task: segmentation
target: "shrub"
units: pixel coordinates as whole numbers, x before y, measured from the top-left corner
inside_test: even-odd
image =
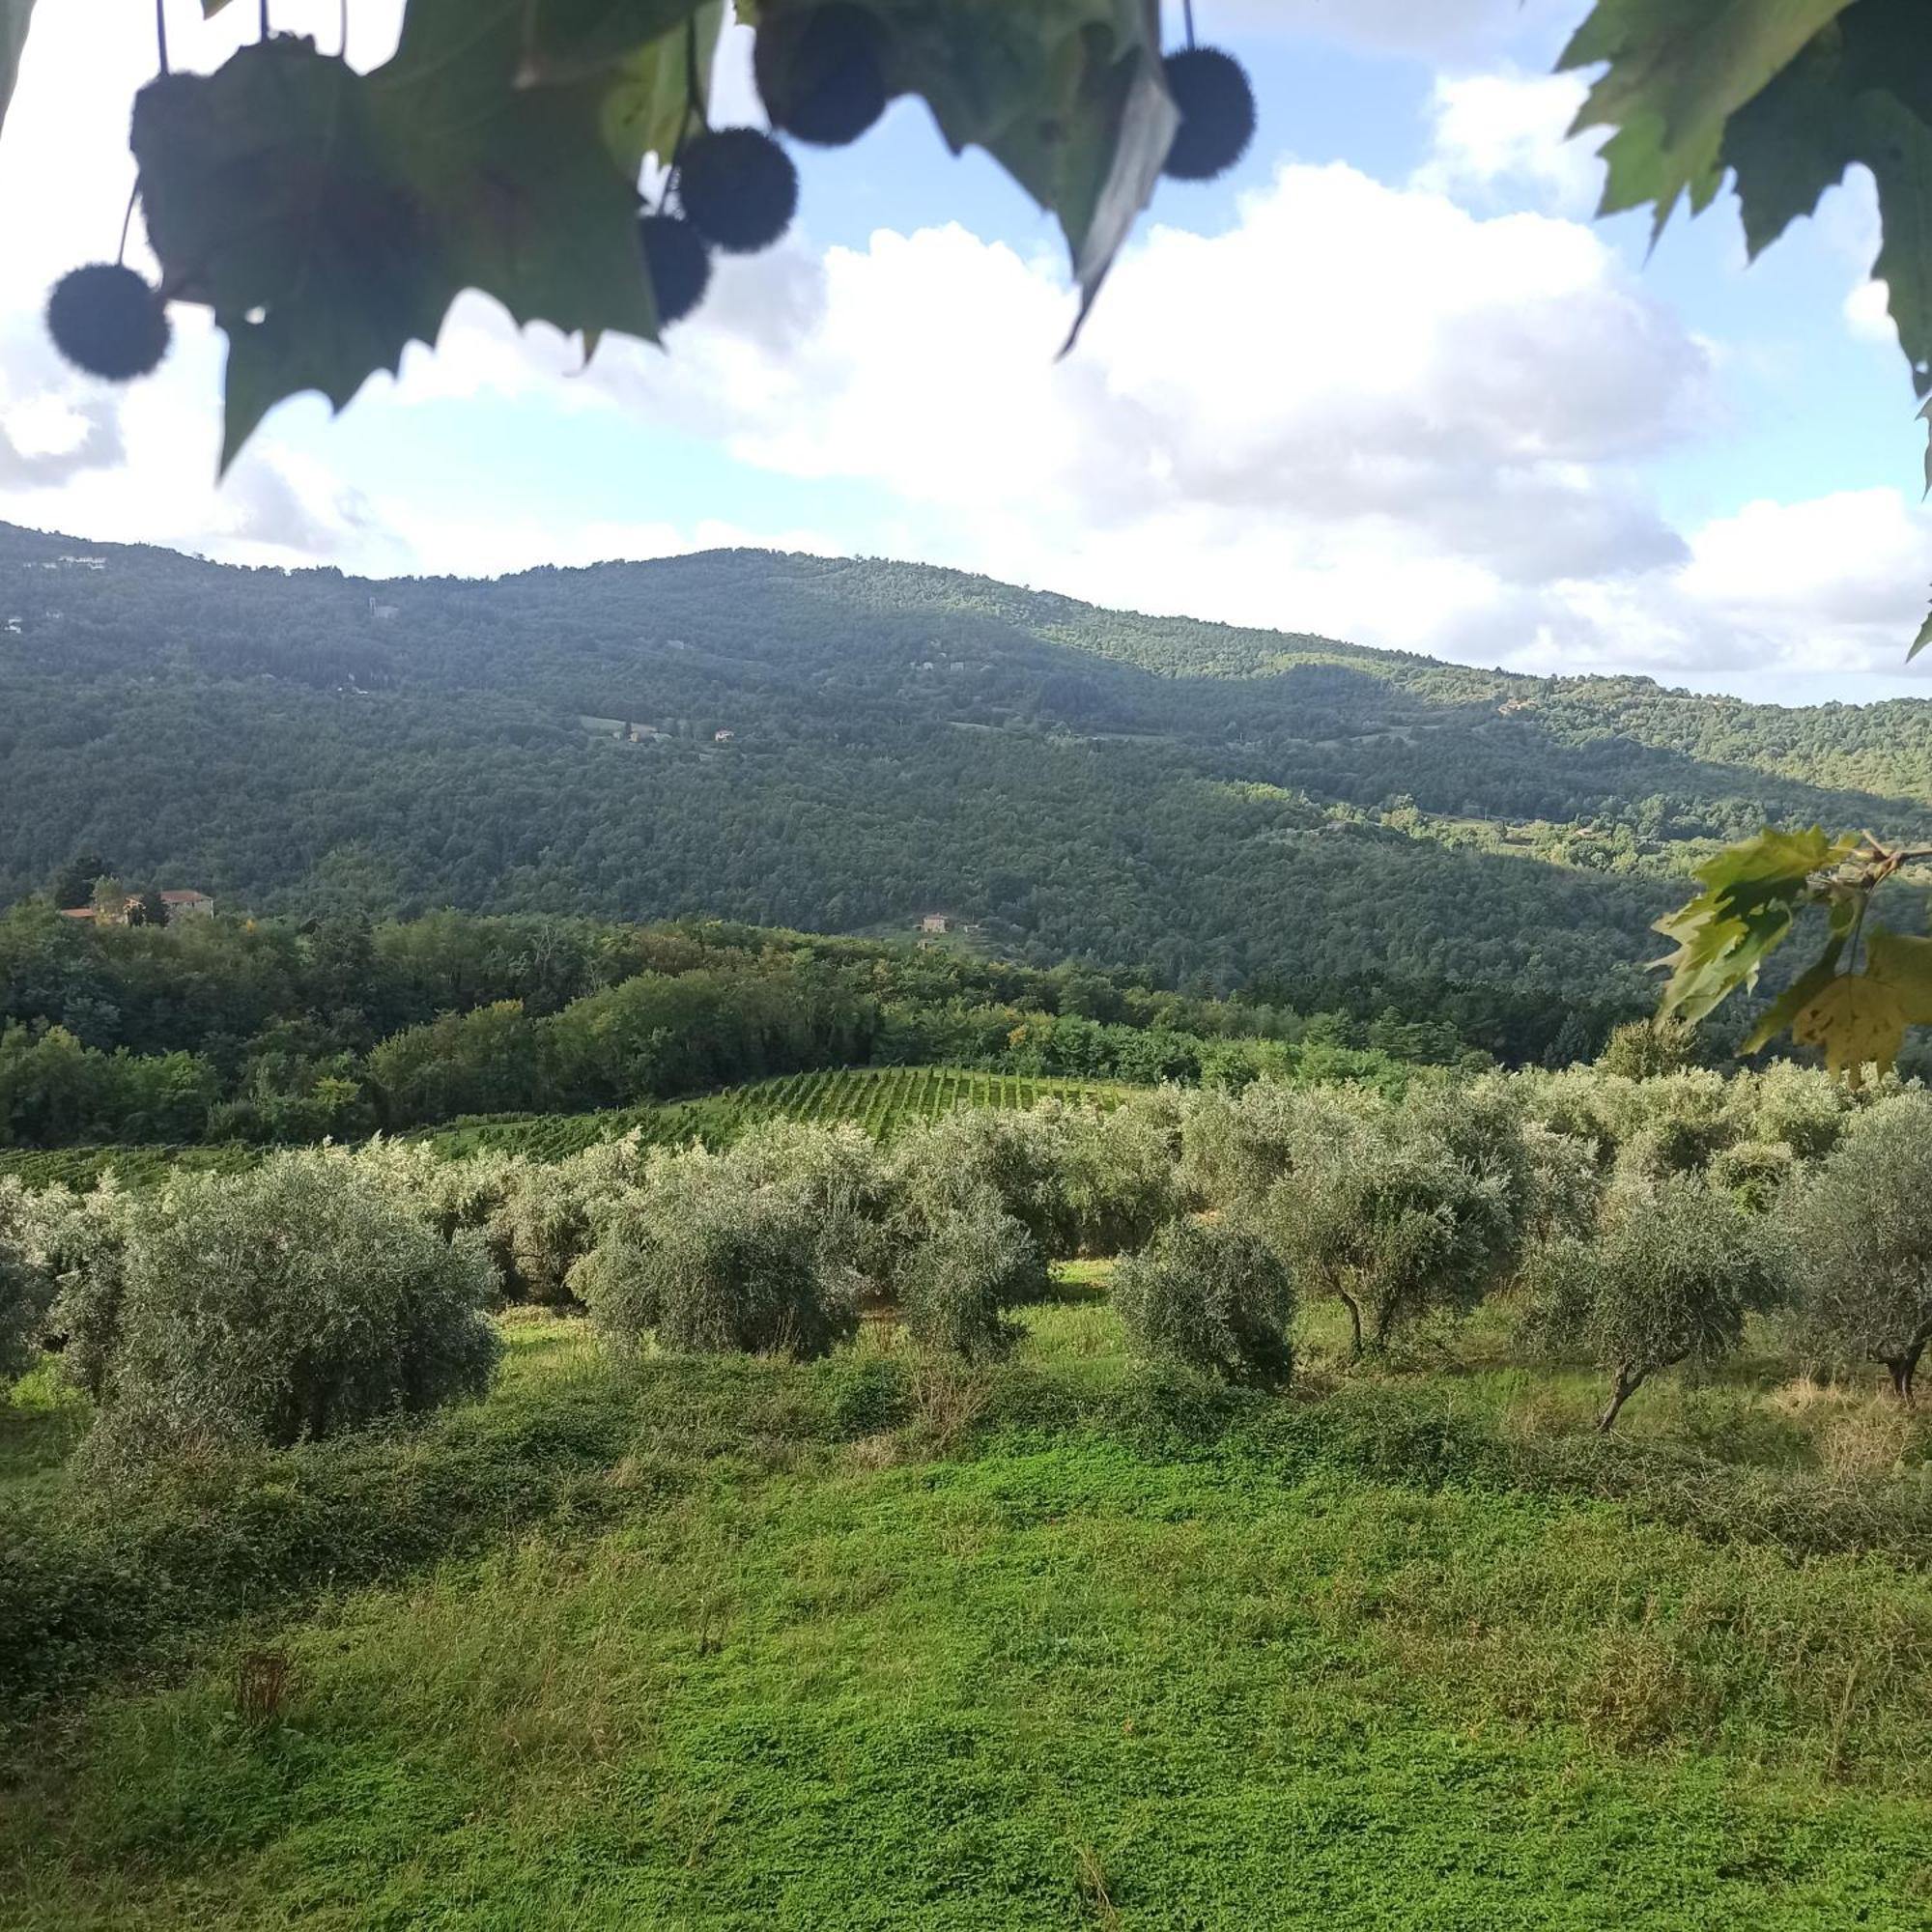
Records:
[[[814,1256],[814,1229],[808,1215],[777,1190],[751,1188],[709,1157],[683,1157],[612,1208],[601,1238],[571,1278],[602,1331],[620,1346],[636,1350],[652,1337],[667,1351],[782,1353],[801,1359],[823,1355],[856,1329],[856,1308],[819,1270]]]
[[[98,1459],[139,1460],[165,1448],[194,1443],[285,1445],[340,1432],[388,1413],[421,1411],[487,1388],[502,1345],[482,1310],[497,1286],[480,1242],[471,1235],[447,1244],[340,1153],[301,1152],[277,1155],[245,1177],[179,1177],[161,1197],[141,1203],[127,1217],[119,1296],[102,1369],[94,1376],[103,1406],[91,1451]]]
[[[54,1284],[43,1268],[36,1264],[30,1244],[31,1199],[16,1180],[0,1177],[0,1380],[18,1374],[30,1363],[32,1346],[52,1296]]]
[[[1896,1395],[1910,1402],[1918,1366],[1932,1336],[1932,1097],[1908,1094],[1881,1101],[1854,1121],[1836,1151],[1788,1192],[1787,1221],[1806,1263],[1799,1327],[1823,1361],[1841,1366],[1855,1360],[1873,1360],[1886,1368]]]
[[[1068,1258],[1079,1250],[1078,1219],[1066,1193],[1067,1109],[1052,1101],[1023,1113],[975,1108],[956,1111],[905,1137],[896,1148],[896,1179],[909,1227],[915,1236],[942,1227],[953,1213],[990,1208],[1022,1223],[1048,1259]]]
[[[1433,1309],[1465,1313],[1512,1269],[1535,1190],[1530,1162],[1512,1105],[1492,1089],[1483,1093],[1413,1094],[1402,1103],[1330,1115],[1295,1146],[1292,1170],[1268,1196],[1267,1212],[1280,1248],[1300,1279],[1337,1296],[1349,1314],[1354,1353],[1384,1349],[1401,1326]]]
[[[1793,1148],[1782,1141],[1753,1141],[1739,1142],[1714,1155],[1707,1172],[1710,1184],[1754,1213],[1764,1213],[1774,1207],[1797,1169]]]
[[[1067,1114],[1062,1155],[1062,1189],[1077,1253],[1110,1257],[1143,1244],[1181,1208],[1178,1170],[1179,1117],[1170,1099],[1163,1095],[1132,1100],[1110,1112],[1087,1107]]]
[[[896,1222],[895,1176],[877,1141],[850,1122],[831,1127],[777,1120],[755,1126],[728,1151],[726,1169],[753,1189],[767,1189],[791,1204],[814,1230],[813,1258],[819,1272],[837,1294],[861,1306],[890,1298],[902,1244]]]
[[[128,1234],[135,1210],[135,1198],[123,1190],[110,1171],[88,1195],[77,1197],[52,1189],[34,1198],[29,1238],[34,1254],[57,1291],[45,1323],[48,1338],[59,1347],[63,1378],[98,1402],[103,1398],[121,1340]]]
[[[1008,1353],[1023,1331],[1009,1317],[1014,1307],[1042,1299],[1051,1285],[1047,1265],[1031,1232],[1012,1217],[984,1202],[947,1215],[905,1254],[900,1269],[899,1303],[906,1329],[922,1347],[977,1362]]]
[[[1611,1199],[1595,1240],[1559,1237],[1533,1253],[1524,1271],[1528,1336],[1553,1350],[1584,1347],[1611,1378],[1611,1394],[1596,1427],[1606,1434],[1629,1398],[1650,1376],[1690,1359],[1716,1361],[1737,1350],[1747,1316],[1776,1305],[1786,1282],[1781,1248],[1761,1221],[1692,1177],[1674,1177],[1653,1187],[1625,1187]]]
[[[1287,1265],[1259,1235],[1237,1226],[1177,1219],[1161,1229],[1144,1251],[1123,1261],[1116,1272],[1113,1298],[1136,1351],[1149,1358],[1207,1371],[1229,1382],[1277,1386],[1287,1382],[1293,1363],[1290,1333],[1296,1308],[1295,1287]]]

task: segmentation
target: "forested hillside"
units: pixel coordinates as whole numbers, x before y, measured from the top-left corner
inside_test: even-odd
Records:
[[[734,553],[470,582],[359,582],[333,572],[258,571],[0,528],[1,900],[39,893],[77,851],[95,852],[128,885],[198,886],[233,910],[388,915],[437,906],[646,918],[705,914],[838,932],[900,927],[938,908],[982,924],[989,946],[1038,964],[1073,957],[1207,990],[1248,984],[1463,983],[1636,1006],[1651,918],[1683,895],[1677,879],[1707,842],[1751,832],[1768,816],[1932,837],[1932,704],[1785,711],[1662,691],[1643,680],[1533,680],[1299,637],[1120,614],[925,567]]]

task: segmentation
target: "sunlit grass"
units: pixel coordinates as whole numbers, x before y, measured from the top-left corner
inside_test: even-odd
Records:
[[[1427,1345],[1431,1363],[1347,1371],[1330,1310],[1306,1312],[1307,1395],[1241,1399],[1232,1435],[1138,1378],[1097,1266],[1069,1266],[1006,1371],[928,1371],[886,1323],[823,1370],[728,1361],[620,1373],[580,1319],[518,1316],[497,1393],[446,1435],[541,1459],[556,1415],[607,1417],[613,1444],[566,1518],[502,1528],[492,1548],[378,1587],[335,1587],[199,1636],[40,1725],[19,1787],[0,1799],[0,1924],[10,1928],[841,1927],[1918,1927],[1932,1918],[1932,1584],[1884,1554],[1802,1557],[1770,1541],[1702,1537],[1622,1503],[1504,1484],[1458,1462],[1460,1438],[1581,1446],[1598,1392],[1588,1369],[1512,1366],[1482,1323]],[[1875,1483],[1925,1454],[1918,1424],[1883,1430],[1853,1393],[1782,1387],[1744,1363],[1708,1387],[1666,1379],[1628,1411],[1634,1444],[1782,1480],[1807,1471]],[[442,1435],[396,1444],[434,1485]]]

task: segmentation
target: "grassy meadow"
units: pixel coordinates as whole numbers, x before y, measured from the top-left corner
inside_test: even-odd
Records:
[[[30,1378],[0,1417],[0,1678],[8,1781],[0,1798],[0,1925],[13,1928],[1037,1928],[1922,1926],[1932,1921],[1932,1468],[1926,1429],[1867,1396],[1785,1385],[1748,1350],[1711,1382],[1646,1388],[1613,1442],[1588,1437],[1597,1378],[1503,1367],[1481,1317],[1376,1372],[1346,1373],[1326,1309],[1314,1311],[1293,1395],[1219,1390],[1130,1365],[1100,1265],[1073,1264],[1002,1368],[929,1365],[879,1322],[827,1362],[611,1357],[574,1318],[518,1311],[496,1392],[417,1424],[169,1474],[140,1511],[56,1512],[73,1406]]]

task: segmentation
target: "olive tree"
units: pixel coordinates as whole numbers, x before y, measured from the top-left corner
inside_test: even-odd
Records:
[[[1036,1238],[1026,1227],[986,1200],[946,1214],[905,1252],[900,1264],[898,1300],[905,1328],[922,1347],[978,1362],[1008,1353],[1023,1332],[1009,1317],[1013,1307],[1041,1300],[1051,1285],[1048,1268]]]
[[[37,1264],[30,1241],[32,1199],[15,1179],[0,1178],[0,1380],[19,1373],[30,1361],[33,1342],[53,1295],[53,1282],[43,1267]]]
[[[1290,1171],[1270,1192],[1266,1212],[1277,1243],[1303,1283],[1336,1296],[1350,1317],[1352,1354],[1385,1348],[1401,1326],[1433,1310],[1465,1313],[1510,1272],[1533,1198],[1534,1179],[1518,1119],[1500,1088],[1448,1094],[1422,1094],[1346,1116],[1335,1113],[1296,1142]]]
[[[1208,1372],[1229,1382],[1277,1386],[1287,1383],[1293,1364],[1291,1332],[1296,1309],[1294,1283],[1288,1266],[1260,1234],[1238,1225],[1178,1219],[1164,1226],[1143,1251],[1122,1261],[1115,1275],[1113,1298],[1137,1354]]]
[[[1866,1359],[1883,1365],[1900,1401],[1912,1402],[1917,1369],[1932,1336],[1932,1098],[1910,1094],[1881,1102],[1856,1121],[1837,1149],[1787,1192],[1784,1214],[1804,1263],[1801,1290],[1801,1323],[1822,1354],[1841,1360]]]
[[[1181,1205],[1178,1168],[1179,1114],[1168,1095],[1132,1099],[1113,1110],[1090,1107],[1068,1111],[1062,1151],[1063,1191],[1078,1253],[1109,1257],[1146,1242],[1162,1224],[1179,1212]]]
[[[1533,1250],[1523,1270],[1527,1335],[1552,1352],[1584,1348],[1610,1378],[1610,1393],[1595,1425],[1607,1434],[1630,1397],[1654,1375],[1689,1360],[1715,1362],[1737,1350],[1747,1315],[1771,1309],[1783,1297],[1787,1276],[1781,1245],[1763,1221],[1694,1177],[1676,1176],[1650,1186],[1630,1184],[1612,1195],[1594,1239],[1560,1236]]]
[[[1067,1146],[1073,1130],[1069,1109],[1052,1102],[1020,1113],[978,1107],[951,1113],[904,1138],[894,1151],[902,1211],[915,1233],[940,1226],[954,1212],[973,1212],[989,1204],[1024,1226],[1048,1259],[1064,1259],[1079,1251],[1079,1215],[1068,1194]]]
[[[51,1189],[35,1196],[30,1208],[29,1245],[37,1261],[56,1291],[44,1324],[47,1337],[59,1352],[62,1377],[99,1403],[103,1399],[120,1346],[126,1292],[127,1251],[137,1202],[110,1173],[85,1196]]]
[[[573,1272],[571,1282],[603,1333],[620,1348],[637,1350],[651,1341],[669,1352],[786,1354],[801,1359],[823,1355],[856,1329],[854,1300],[818,1268],[812,1218],[779,1188],[753,1188],[714,1158],[697,1154],[660,1167],[639,1187],[612,1205],[597,1244]]]
[[[849,1122],[831,1127],[778,1120],[754,1127],[731,1148],[724,1160],[727,1171],[754,1190],[768,1190],[791,1205],[812,1229],[814,1264],[833,1292],[861,1307],[890,1299],[904,1239],[897,1212],[898,1190],[893,1167],[873,1137]]]
[[[281,1153],[242,1176],[179,1175],[161,1195],[133,1206],[127,1218],[119,1308],[99,1389],[102,1406],[97,1453],[133,1458],[194,1442],[286,1444],[334,1434],[386,1414],[422,1410],[486,1390],[500,1353],[501,1341],[484,1311],[497,1284],[479,1239],[469,1234],[448,1244],[349,1160],[322,1151]]]

